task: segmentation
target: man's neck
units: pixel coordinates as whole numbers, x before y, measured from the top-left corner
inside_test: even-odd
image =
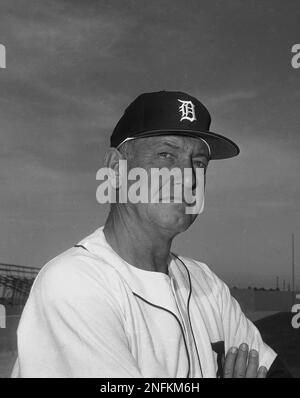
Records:
[[[136,217],[125,212],[115,210],[110,212],[104,227],[104,233],[107,241],[116,253],[127,262],[138,268],[149,271],[168,273],[168,267],[170,259],[170,250],[173,237],[165,236],[144,223]]]

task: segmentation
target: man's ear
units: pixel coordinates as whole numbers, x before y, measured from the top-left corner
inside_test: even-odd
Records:
[[[115,181],[114,186],[116,188],[120,187],[121,183],[120,176],[120,166],[119,161],[124,159],[121,153],[115,148],[111,147],[106,152],[104,158],[104,166],[109,170],[111,170],[111,182]]]
[[[106,152],[104,158],[104,165],[105,167],[113,169],[116,173],[118,170],[119,164],[119,160],[123,159],[123,157],[121,153],[115,148],[111,147]]]

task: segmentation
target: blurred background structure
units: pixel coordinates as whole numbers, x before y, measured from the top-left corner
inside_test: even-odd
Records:
[[[29,294],[31,287],[36,276],[39,270],[39,268],[9,264],[0,263],[0,303],[6,306],[23,306],[25,303]]]
[[[9,377],[16,356],[17,348],[17,327],[19,322],[20,316],[30,292],[31,287],[39,270],[39,268],[0,263],[0,303],[5,309],[5,327],[0,327],[0,377]]]

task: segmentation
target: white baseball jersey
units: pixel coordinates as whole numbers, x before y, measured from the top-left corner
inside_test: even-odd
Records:
[[[244,342],[259,352],[260,363],[269,369],[276,356],[275,352],[263,342],[258,330],[244,315],[235,299],[231,297],[228,287],[204,264],[189,258],[179,257],[172,254],[168,274],[142,270],[127,263],[113,250],[106,240],[101,227],[74,247],[63,253],[44,266],[37,276],[22,315],[18,329],[18,357],[13,372],[12,377],[92,377],[101,378],[122,377],[185,378],[218,377],[221,373],[221,355],[232,346],[238,346]]]

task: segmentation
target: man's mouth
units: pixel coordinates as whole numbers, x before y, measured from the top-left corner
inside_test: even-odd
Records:
[[[196,200],[193,200],[193,202],[189,202],[185,200],[184,196],[182,197],[171,196],[169,197],[164,197],[160,199],[160,203],[170,203],[179,204],[183,204],[187,206],[194,206],[196,202]]]

